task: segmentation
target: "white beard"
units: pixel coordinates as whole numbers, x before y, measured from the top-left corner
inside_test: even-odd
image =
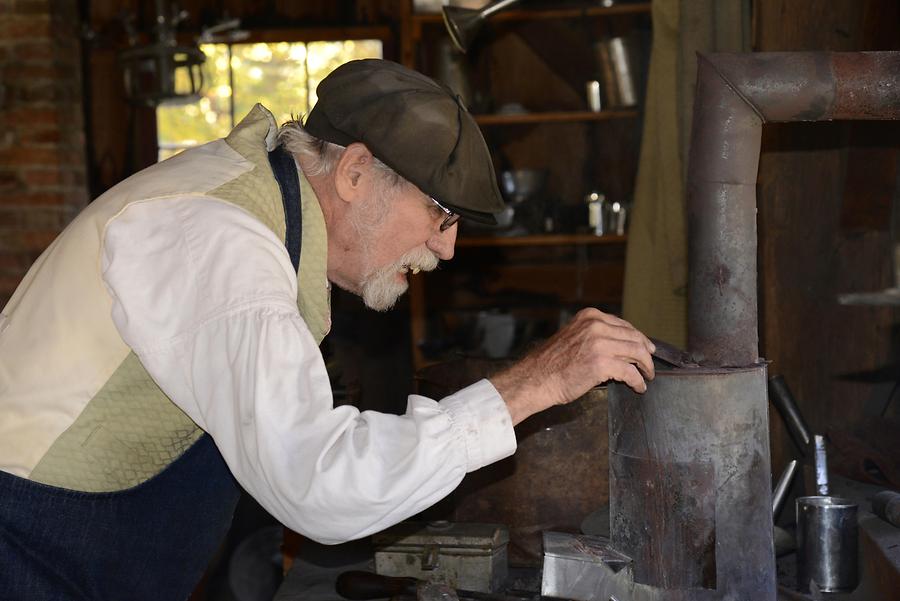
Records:
[[[391,309],[399,298],[408,290],[408,283],[406,279],[401,279],[397,277],[398,272],[406,273],[409,269],[414,272],[421,271],[431,271],[437,267],[440,259],[424,246],[407,253],[394,263],[376,270],[365,277],[361,287],[361,294],[364,304],[371,309],[382,312]]]

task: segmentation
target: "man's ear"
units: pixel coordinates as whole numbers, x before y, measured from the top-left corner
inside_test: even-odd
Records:
[[[349,145],[339,159],[335,171],[335,186],[340,198],[346,202],[352,202],[369,197],[371,190],[372,166],[374,156],[364,144],[356,142]]]

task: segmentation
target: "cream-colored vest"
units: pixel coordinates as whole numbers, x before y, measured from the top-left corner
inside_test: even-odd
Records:
[[[206,196],[228,202],[250,212],[284,241],[286,227],[281,192],[269,166],[267,152],[274,147],[277,128],[270,112],[258,104],[227,138],[190,150],[135,175],[108,191],[80,214],[33,266],[3,312],[0,333],[0,465],[13,473],[55,486],[90,492],[123,490],[140,483],[160,472],[201,436],[202,432],[155,384],[132,351],[121,340],[110,317],[111,302],[99,269],[104,227],[131,203],[184,195]],[[325,271],[327,242],[323,216],[311,188],[301,172],[302,222],[302,248],[299,271],[298,308],[318,343],[330,327],[330,310]]]

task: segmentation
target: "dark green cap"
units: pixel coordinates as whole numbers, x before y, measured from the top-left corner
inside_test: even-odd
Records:
[[[312,136],[343,146],[360,141],[380,160],[446,207],[468,218],[484,223],[496,224],[494,215],[504,208],[488,148],[474,119],[452,92],[426,76],[390,61],[374,59],[350,61],[331,72],[317,87],[318,100],[305,122],[305,127]]]

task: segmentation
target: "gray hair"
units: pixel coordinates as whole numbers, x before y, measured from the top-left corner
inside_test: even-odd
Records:
[[[334,171],[346,147],[317,138],[305,129],[299,119],[293,119],[280,126],[277,138],[287,151],[306,159],[305,174],[309,176],[328,175]],[[390,204],[410,183],[373,155],[373,166],[376,176],[374,181],[375,193],[364,206],[359,207],[348,215],[350,222],[366,246],[370,245],[373,241],[364,233],[377,227],[387,218]]]
[[[291,153],[304,157],[307,161],[306,174],[312,176],[332,174],[346,147],[314,137],[305,129],[299,119],[292,119],[281,126],[277,136],[280,143]],[[386,197],[392,197],[410,183],[376,157],[373,156],[373,165],[379,175],[378,188],[379,196]]]

